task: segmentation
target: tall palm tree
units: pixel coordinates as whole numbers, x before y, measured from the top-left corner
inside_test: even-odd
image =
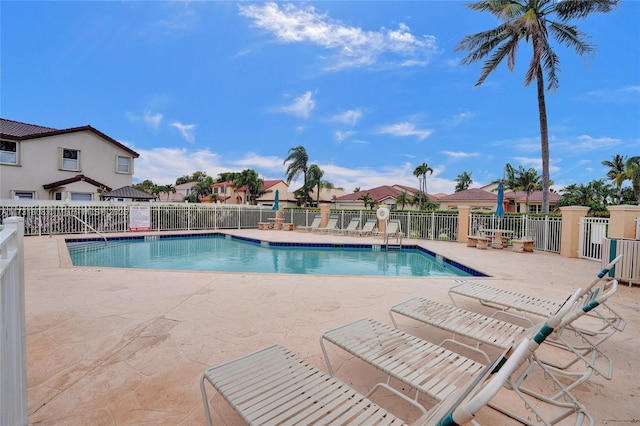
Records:
[[[464,171],[460,174],[459,174],[455,180],[457,183],[455,189],[455,193],[460,192],[468,189],[469,187],[473,182],[471,178],[471,173],[466,173],[468,172]]]
[[[234,181],[234,188],[237,189],[244,187],[246,188],[246,199],[250,204],[254,205],[258,197],[264,194],[263,183],[263,179],[261,179],[256,171],[252,169],[246,169],[237,175]]]
[[[419,201],[419,205],[422,206],[422,198],[423,194],[428,200],[427,192],[427,188],[426,177],[427,173],[432,174],[434,170],[425,162],[415,168],[412,174],[417,177],[419,182],[419,188],[420,192]]]
[[[532,45],[532,55],[524,82],[527,87],[535,80],[537,84],[537,93],[539,120],[542,164],[543,212],[549,212],[549,190],[550,186],[549,165],[549,145],[547,115],[545,99],[545,75],[548,80],[546,90],[556,90],[559,86],[559,58],[550,43],[550,36],[563,45],[573,49],[580,55],[593,52],[595,48],[586,41],[587,34],[567,22],[571,20],[583,18],[594,12],[606,13],[612,10],[621,0],[481,0],[466,5],[471,9],[493,14],[503,23],[494,29],[467,36],[456,46],[456,51],[465,50],[471,52],[460,62],[466,65],[488,58],[483,65],[480,77],[475,86],[481,85],[491,72],[506,58],[509,70],[513,71],[520,41],[524,40]]]
[[[323,186],[322,178],[325,172],[316,164],[312,164],[308,169],[307,173],[308,177],[308,188],[310,193],[315,186],[317,190],[316,202],[316,206],[319,207],[320,193]]]
[[[303,146],[299,145],[288,150],[288,155],[283,162],[283,164],[290,162],[286,171],[286,179],[288,185],[302,173],[304,177],[303,187],[307,187],[308,158],[308,154]],[[304,204],[308,205],[308,194],[304,199]]]
[[[612,161],[606,160],[601,162],[601,164],[610,168],[606,175],[613,183],[617,189],[617,203],[621,205],[622,199],[622,185],[627,178],[626,167],[626,163],[627,157],[617,154],[612,157]]]
[[[408,195],[407,192],[403,191],[402,192],[398,194],[395,200],[396,204],[400,205],[402,211],[403,210],[404,210],[405,205],[410,204],[410,200]]]
[[[627,178],[631,180],[633,192],[637,200],[637,204],[640,205],[640,156],[635,156],[628,159],[625,164],[626,168]]]

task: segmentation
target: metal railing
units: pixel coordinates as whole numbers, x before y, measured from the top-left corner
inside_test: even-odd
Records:
[[[26,337],[24,271],[23,218],[11,217],[3,220],[3,226],[0,232],[0,425],[24,425],[28,424]]]
[[[555,253],[560,253],[562,221],[561,217],[557,216],[530,216],[525,214],[519,215],[506,215],[503,217],[498,217],[493,214],[473,213],[470,213],[470,224],[469,235],[477,235],[483,229],[501,229],[513,232],[513,238],[529,238],[534,240],[534,245],[535,249]]]
[[[592,260],[602,260],[602,255],[603,239],[608,236],[609,218],[598,218],[584,217],[580,219],[579,240],[579,257]]]

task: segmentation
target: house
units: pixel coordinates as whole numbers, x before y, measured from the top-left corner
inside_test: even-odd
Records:
[[[0,199],[30,199],[95,201],[100,200],[102,193],[131,185],[134,171],[134,160],[139,157],[138,153],[91,126],[57,129],[0,118]]]
[[[459,205],[471,206],[471,210],[488,212],[495,211],[497,200],[497,184],[493,183],[479,188],[472,188],[442,197],[438,199],[441,210],[457,210]],[[505,212],[537,213],[542,211],[542,191],[534,191],[529,196],[529,208],[527,212],[526,196],[526,192],[522,191],[505,190],[504,195],[504,208]],[[549,196],[550,211],[553,211],[557,202],[563,196],[552,192]]]
[[[126,186],[112,191],[102,193],[100,197],[104,200],[112,200],[120,202],[128,201],[132,201],[136,202],[141,201],[148,201],[155,200],[157,197],[148,193],[134,188],[130,186]]]
[[[470,206],[471,210],[476,211],[495,211],[497,202],[497,193],[483,188],[472,188],[465,190],[441,197],[438,201],[440,210],[457,210],[460,205]]]
[[[158,202],[168,202],[179,203],[184,201],[187,197],[193,193],[193,188],[196,182],[188,182],[174,186],[175,192],[172,191],[168,192],[158,192]]]
[[[365,208],[362,198],[368,194],[370,198],[374,200],[377,204],[385,204],[389,205],[391,209],[401,209],[406,210],[419,208],[408,203],[403,206],[397,205],[396,199],[400,194],[405,193],[407,198],[411,200],[418,189],[401,185],[395,185],[389,186],[385,185],[369,189],[362,190],[349,194],[344,195],[336,198],[336,208],[347,208],[360,209]],[[438,202],[437,198],[432,195],[426,194],[430,201]]]

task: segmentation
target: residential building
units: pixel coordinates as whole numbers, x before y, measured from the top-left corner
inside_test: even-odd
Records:
[[[193,193],[193,188],[196,182],[189,182],[181,184],[174,186],[175,191],[163,192],[158,193],[158,202],[171,202],[175,203],[183,202],[187,197]]]
[[[399,194],[405,193],[408,200],[412,200],[415,193],[418,192],[418,189],[406,186],[396,184],[391,186],[386,185],[368,189],[362,190],[341,196],[336,198],[336,208],[346,208],[361,209],[365,208],[362,198],[367,195],[377,204],[386,204],[393,210],[399,209],[406,210],[417,210],[418,206],[413,205],[409,203],[403,206],[397,204],[396,200]],[[429,201],[438,202],[438,199],[432,195],[428,194]]]
[[[121,143],[90,126],[58,129],[4,119],[0,119],[0,199],[26,199],[96,201],[101,199],[101,193],[131,185],[135,160],[139,154]]]
[[[495,211],[497,200],[497,184],[490,184],[479,188],[472,188],[442,197],[438,200],[441,210],[457,210],[460,205],[470,206],[471,210],[488,212]],[[504,212],[537,213],[542,212],[542,191],[534,191],[529,196],[529,208],[527,211],[527,196],[525,191],[514,191],[505,189],[504,196]],[[563,197],[556,193],[549,193],[550,212],[555,209],[555,204]]]

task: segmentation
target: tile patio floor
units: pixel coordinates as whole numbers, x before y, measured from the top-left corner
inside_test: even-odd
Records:
[[[318,341],[322,332],[366,316],[389,323],[388,310],[391,305],[419,295],[448,303],[447,289],[452,285],[452,278],[407,278],[196,272],[72,267],[62,237],[25,237],[29,420],[30,424],[59,425],[204,425],[204,417],[198,379],[206,367],[240,356],[278,341],[326,371]],[[540,252],[516,253],[506,250],[476,250],[459,243],[420,241],[421,245],[492,276],[476,280],[505,289],[564,299],[573,289],[590,281],[600,269],[599,263]],[[611,304],[628,322],[625,332],[615,334],[604,346],[616,364],[612,382],[596,376],[573,392],[587,406],[599,425],[617,425],[640,423],[640,288],[621,285]],[[372,368],[336,350],[329,351],[339,377],[363,393],[380,378]],[[320,241],[347,242],[372,240],[363,238],[280,231],[234,230],[229,233],[274,241]],[[243,424],[220,396],[210,392],[214,423],[228,425]],[[435,332],[408,320],[400,324],[406,330],[426,339],[439,337]],[[515,424],[486,407],[478,417],[483,424]],[[377,401],[411,420],[416,416],[390,398],[382,394]],[[479,304],[469,301],[465,307],[477,309]]]

